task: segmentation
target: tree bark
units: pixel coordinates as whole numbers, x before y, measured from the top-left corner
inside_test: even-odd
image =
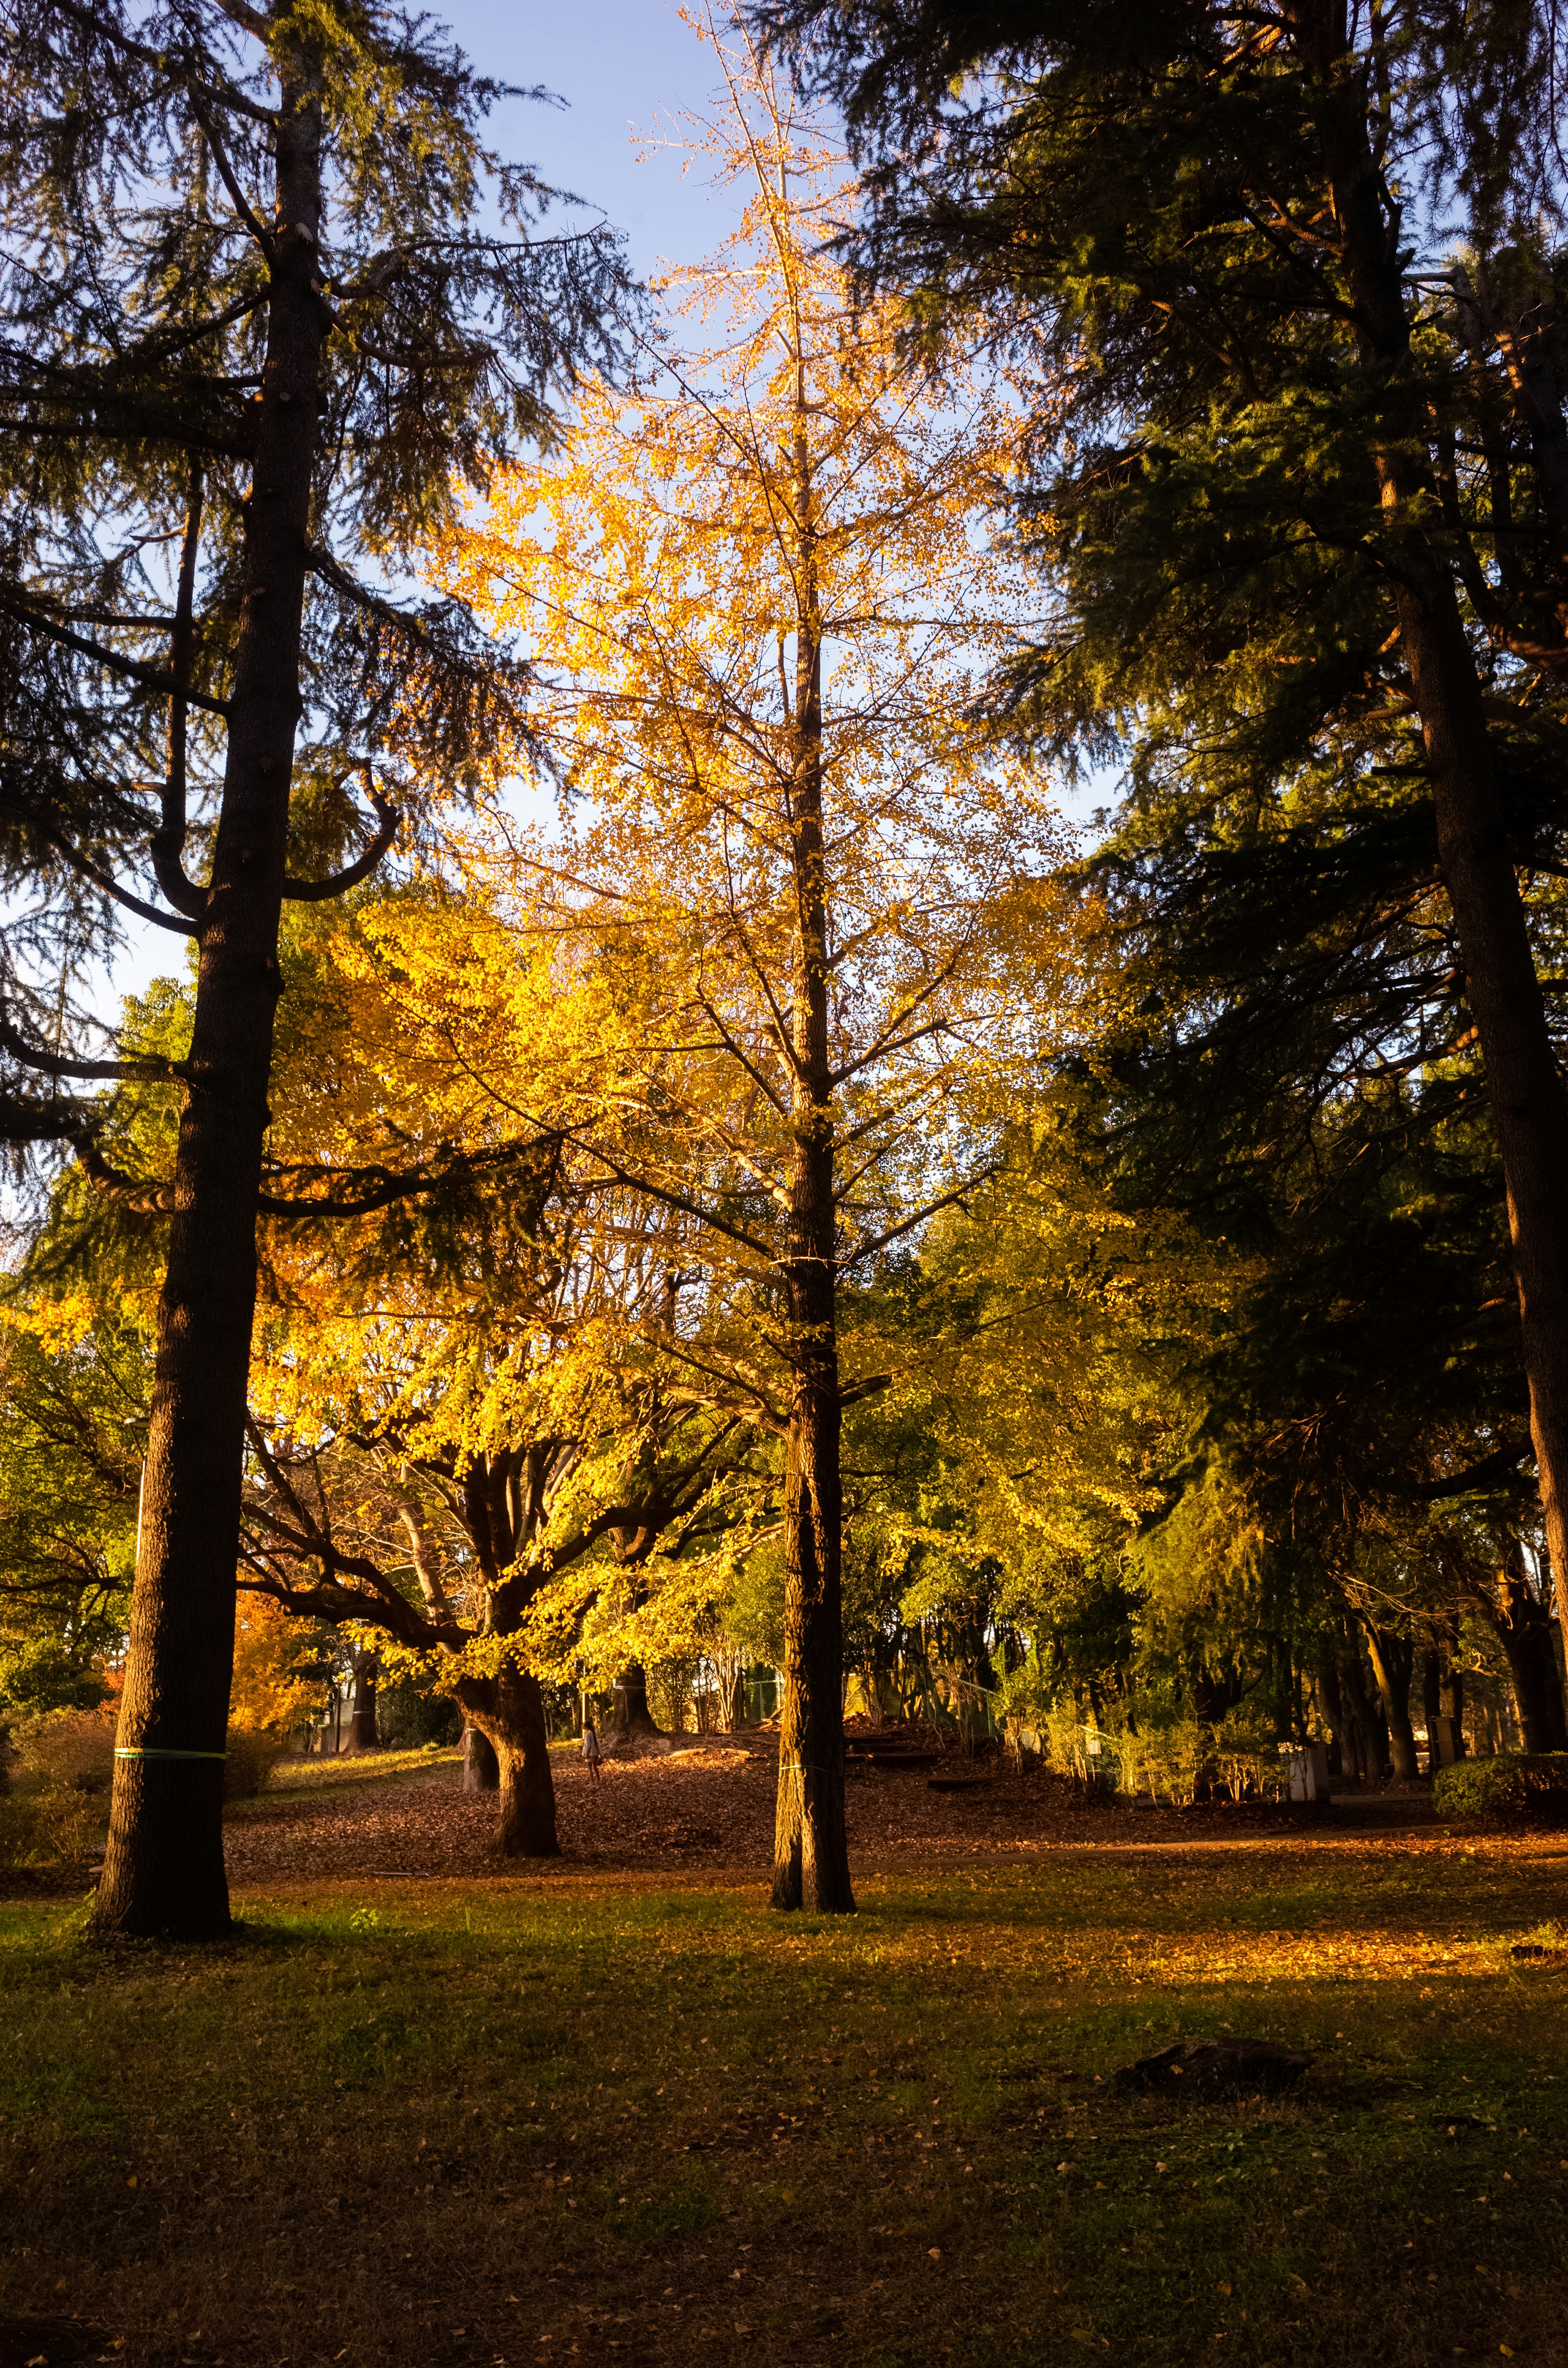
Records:
[[[486,1735],[475,1725],[465,1729],[462,1787],[464,1793],[499,1792],[501,1780],[498,1754]]]
[[[278,975],[278,946],[295,733],[319,377],[327,319],[315,282],[322,199],[320,98],[308,63],[296,58],[281,69],[268,325],[256,461],[240,574],[241,622],[232,689],[223,797],[199,939],[194,1028],[177,1145],[167,1269],[158,1308],[156,1360],[119,1748],[142,1756],[117,1758],[108,1850],[92,1920],[100,1932],[199,1939],[222,1935],[231,1923],[222,1839],[222,1761],[232,1674],[244,1422],[256,1282],[256,1224]]]
[[[1568,1633],[1568,1097],[1551,1039],[1485,717],[1483,686],[1465,632],[1453,577],[1441,553],[1429,547],[1425,522],[1434,509],[1430,473],[1421,455],[1392,445],[1374,453],[1385,516],[1400,539],[1394,602],[1435,803],[1438,858],[1458,937],[1467,999],[1478,1035],[1504,1173],[1540,1494],[1561,1617]],[[1411,337],[1398,226],[1383,218],[1381,171],[1370,149],[1359,71],[1346,48],[1344,10],[1337,0],[1310,0],[1298,16],[1299,37],[1317,83],[1320,124],[1364,365],[1392,375],[1407,359]]]
[[[1410,1640],[1376,1630],[1369,1622],[1366,1624],[1369,1651],[1389,1734],[1390,1755],[1395,1782],[1415,1782],[1419,1776],[1418,1757],[1409,1711],[1409,1695],[1415,1663],[1415,1645]]]
[[[380,1663],[375,1653],[360,1653],[355,1671],[355,1684],[348,1750],[355,1753],[374,1751],[378,1747],[377,1722],[377,1696]]]
[[[1358,1782],[1381,1782],[1382,1756],[1380,1722],[1375,1718],[1363,1684],[1358,1644],[1353,1634],[1340,1638],[1337,1657],[1338,1682],[1348,1716],[1348,1725]]]
[[[456,1693],[472,1725],[492,1746],[498,1764],[500,1807],[498,1847],[504,1855],[540,1859],[559,1855],[554,1789],[541,1691],[537,1678],[507,1662],[494,1679],[462,1679]]]
[[[837,1355],[835,1161],[828,1026],[829,919],[823,821],[822,634],[804,378],[797,345],[796,421],[791,493],[796,547],[795,753],[790,814],[796,933],[790,1043],[792,1141],[786,1289],[793,1378],[786,1451],[784,1675],[772,1903],[777,1908],[837,1913],[855,1909],[847,1857],[843,1712],[841,1406]]]
[[[1520,1550],[1516,1543],[1499,1577],[1495,1596],[1487,1594],[1487,1609],[1506,1658],[1523,1748],[1528,1752],[1568,1751],[1568,1724],[1550,1614],[1534,1598],[1526,1580]]]
[[[622,1672],[614,1691],[622,1700],[622,1732],[630,1739],[632,1736],[659,1736],[662,1732],[653,1715],[648,1698],[646,1671],[641,1664],[631,1664]]]

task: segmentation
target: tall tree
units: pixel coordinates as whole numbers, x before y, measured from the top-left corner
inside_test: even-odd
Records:
[[[1041,728],[1134,748],[1133,782],[1112,871],[1129,905],[1228,871],[1237,898],[1300,899],[1312,919],[1334,912],[1341,979],[1380,935],[1408,939],[1424,887],[1438,890],[1453,954],[1425,1006],[1397,965],[1354,1050],[1417,1065],[1473,1028],[1502,1160],[1545,1523],[1560,1588],[1568,1583],[1568,1109],[1551,1028],[1557,933],[1530,892],[1565,856],[1560,753],[1564,731],[1568,353],[1560,302],[1559,21],[1550,5],[1369,7],[1302,0],[1239,14],[1223,5],[957,6],[943,0],[783,0],[759,13],[835,93],[872,160],[873,216],[859,254],[871,272],[909,290],[927,324],[975,309],[1046,355],[1031,528],[1060,586],[1059,614],[1014,681]]]
[[[452,604],[401,605],[384,594],[412,548],[545,422],[551,386],[585,355],[606,356],[606,317],[624,285],[618,246],[603,228],[552,239],[536,228],[548,190],[485,149],[480,129],[501,87],[479,79],[428,26],[375,0],[181,0],[171,6],[8,0],[0,165],[6,207],[2,406],[5,884],[34,896],[6,986],[5,1131],[13,1143],[63,1142],[121,1200],[165,1201],[169,1227],[111,1833],[96,1921],[125,1932],[214,1933],[228,1923],[220,1824],[258,1208],[290,1197],[264,1188],[282,900],[327,898],[368,873],[392,839],[398,799],[413,822],[504,767],[522,731],[522,680]],[[72,970],[124,907],[196,940],[197,988],[190,1050],[176,1063],[97,1057],[70,1021]],[[113,1171],[97,1142],[104,1110],[67,1087],[164,1075],[181,1093],[175,1174],[166,1196]],[[381,1179],[316,1179],[318,1214],[390,1188]],[[348,785],[358,781],[376,824],[357,821]]]
[[[953,1096],[1023,1049],[1022,939],[1041,923],[1028,889],[1051,858],[1040,794],[983,746],[969,706],[1010,623],[1010,579],[983,531],[994,472],[1016,422],[980,374],[951,402],[926,388],[884,310],[861,311],[820,247],[836,209],[853,201],[830,143],[737,40],[715,42],[724,84],[703,144],[748,197],[741,230],[714,260],[676,277],[669,293],[723,339],[698,354],[651,342],[624,394],[595,387],[556,452],[501,487],[485,520],[450,541],[443,579],[496,625],[517,629],[540,677],[540,719],[570,759],[575,804],[556,844],[476,849],[449,969],[419,979],[421,1002],[453,1005],[487,905],[504,941],[561,944],[562,973],[602,977],[601,1020],[562,1068],[525,1087],[520,1042],[506,1003],[464,997],[449,1042],[524,1113],[548,1100],[574,1139],[689,1219],[695,1275],[672,1299],[666,1345],[709,1371],[782,1446],[786,1677],[772,1896],[780,1907],[851,1907],[843,1785],[840,1440],[845,1397],[878,1384],[871,1372],[840,1370],[840,1298],[988,1162],[995,1111],[960,1128]]]

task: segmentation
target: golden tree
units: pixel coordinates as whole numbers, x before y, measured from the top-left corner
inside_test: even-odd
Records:
[[[883,1382],[874,1339],[841,1362],[844,1299],[990,1160],[992,1094],[1051,1029],[1060,933],[1043,882],[1053,853],[1049,813],[1032,783],[998,757],[974,719],[977,685],[1019,617],[1002,544],[989,530],[1017,424],[1001,386],[978,367],[927,382],[886,309],[858,307],[825,242],[855,198],[836,154],[744,43],[707,25],[722,90],[695,142],[747,197],[739,228],[713,259],[664,283],[671,324],[699,324],[704,350],[650,339],[631,385],[587,389],[570,428],[541,463],[515,471],[442,553],[442,577],[496,628],[515,631],[540,681],[538,723],[568,768],[557,836],[471,842],[448,935],[384,921],[409,985],[408,1012],[465,1101],[479,1079],[517,1121],[546,1107],[609,1184],[631,1180],[682,1215],[685,1259],[665,1298],[663,1346],[781,1442],[787,1643],[774,1893],[778,1906],[852,1908],[843,1797],[840,1426],[846,1402]],[[552,944],[564,1019],[541,1057],[534,996],[520,1033],[507,963],[534,977],[542,943]]]

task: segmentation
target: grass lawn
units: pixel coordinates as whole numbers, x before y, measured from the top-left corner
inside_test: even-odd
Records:
[[[458,1748],[418,1747],[406,1749],[381,1749],[368,1755],[347,1754],[327,1758],[282,1759],[271,1769],[262,1800],[279,1793],[289,1794],[329,1789],[341,1785],[384,1782],[390,1774],[408,1775],[460,1762],[463,1755]]]
[[[562,1872],[487,1881],[293,1884],[239,1901],[244,1937],[217,1952],[84,1945],[78,1907],[0,1906],[1,2363],[102,2356],[154,2363],[448,2363],[758,2360],[892,2368],[1037,2362],[1451,2362],[1456,2357],[1566,2362],[1563,2203],[1568,2195],[1568,1962],[1515,1962],[1509,1944],[1554,1935],[1568,1851],[1561,1841],[1460,1843],[1431,1833],[1287,1843],[1265,1837],[862,1875],[859,1916],[835,1924],[772,1916],[755,1880]],[[1115,2067],[1186,2032],[1227,2031],[1307,2044],[1318,2060],[1289,2100],[1178,2105],[1115,2090]]]

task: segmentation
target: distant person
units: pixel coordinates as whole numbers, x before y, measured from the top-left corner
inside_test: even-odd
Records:
[[[597,1784],[601,1776],[601,1748],[595,1725],[591,1719],[584,1720],[582,1750],[591,1781]]]

